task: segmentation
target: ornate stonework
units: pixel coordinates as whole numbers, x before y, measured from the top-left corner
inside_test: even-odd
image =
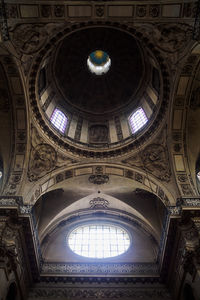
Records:
[[[145,300],[152,299],[157,300],[161,299],[165,300],[170,299],[170,296],[166,289],[161,288],[159,289],[151,288],[143,289],[139,288],[135,289],[131,288],[124,288],[120,287],[116,288],[100,288],[102,289],[96,288],[67,288],[69,289],[63,288],[39,288],[39,287],[31,290],[30,298],[43,299],[49,298],[56,299],[66,299],[70,298],[77,299],[81,299],[85,298],[90,299],[114,299],[123,298],[127,299],[128,298],[137,300],[141,299]]]
[[[169,182],[170,180],[171,174],[168,157],[167,151],[165,147],[163,145],[159,144],[150,144],[140,153],[125,160],[124,162],[132,166],[136,166],[141,168],[151,173],[156,177],[162,181],[164,181]]]
[[[157,275],[159,270],[158,264],[154,263],[126,263],[70,263],[66,264],[44,263],[42,267],[42,274],[54,274],[83,275],[90,275],[94,274],[103,275],[109,275],[113,274],[117,275]]]
[[[89,205],[90,203],[90,208],[95,209],[100,209],[104,208],[102,209],[108,208],[109,204],[109,201],[105,199],[98,197],[96,198],[95,198],[91,200],[90,199]]]
[[[51,145],[47,144],[39,144],[34,148],[32,149],[30,163],[29,162],[29,167],[28,176],[30,181],[32,181],[37,180],[37,179],[42,177],[54,169],[56,165],[57,159],[57,155],[54,149]]]

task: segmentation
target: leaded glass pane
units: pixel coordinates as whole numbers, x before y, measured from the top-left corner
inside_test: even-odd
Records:
[[[140,108],[136,110],[131,116],[129,120],[130,125],[131,127],[132,133],[135,133],[145,125],[148,121],[148,119],[143,109],[141,108]]]
[[[84,225],[77,228],[71,232],[68,238],[68,244],[71,250],[78,254],[82,256],[94,258],[105,258],[110,257],[117,256],[125,252],[129,247],[130,243],[130,239],[128,233],[122,228],[118,226],[112,225],[95,225]]]

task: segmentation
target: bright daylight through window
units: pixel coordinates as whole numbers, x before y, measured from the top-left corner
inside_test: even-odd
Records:
[[[200,171],[198,172],[197,173],[197,177],[200,182]]]
[[[57,129],[63,133],[64,133],[67,123],[67,118],[64,113],[62,113],[59,109],[55,109],[50,119],[51,122]]]
[[[145,125],[148,121],[148,119],[143,109],[141,108],[139,108],[131,115],[129,120],[132,132],[133,133],[135,133]]]
[[[83,225],[78,227],[71,232],[68,238],[68,244],[71,250],[77,254],[85,257],[103,259],[101,258],[105,258],[117,256],[127,251],[130,245],[130,239],[128,233],[121,227],[114,225],[106,224],[108,225],[94,224],[88,225]]]
[[[95,50],[97,51],[92,52],[89,56],[87,60],[87,63],[88,67],[91,72],[96,74],[97,75],[102,75],[106,73],[107,73],[110,68],[111,64],[111,59],[110,59],[108,54],[104,51],[100,50]]]

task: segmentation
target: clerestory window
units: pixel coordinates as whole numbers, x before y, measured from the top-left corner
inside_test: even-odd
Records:
[[[141,107],[139,108],[131,115],[129,119],[129,123],[131,128],[132,133],[135,133],[145,125],[148,121],[148,119],[143,109]]]
[[[65,114],[63,112],[56,108],[53,112],[51,117],[50,120],[53,125],[61,132],[64,133],[66,128],[68,119],[67,118]]]

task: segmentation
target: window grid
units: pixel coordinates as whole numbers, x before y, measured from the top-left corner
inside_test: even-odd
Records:
[[[148,121],[148,119],[143,109],[141,108],[140,108],[136,110],[131,116],[129,120],[130,125],[131,127],[132,133],[135,133],[145,125]]]
[[[130,239],[126,231],[121,228],[116,226],[104,225],[85,225],[77,228],[70,233],[68,240],[68,244],[72,251],[76,252],[75,253],[85,257],[98,258],[103,258],[117,256],[125,252],[129,247],[130,243]]]
[[[51,123],[60,131],[61,131],[63,134],[66,128],[67,122],[67,118],[64,113],[62,113],[59,109],[55,109],[50,119]]]
[[[200,171],[198,172],[197,173],[197,177],[200,183]]]

